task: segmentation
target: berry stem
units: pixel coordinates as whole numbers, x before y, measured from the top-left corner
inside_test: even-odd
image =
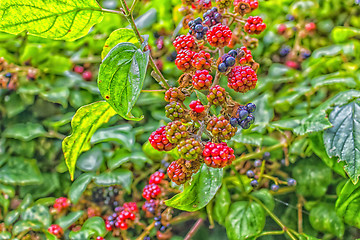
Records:
[[[124,9],[120,9],[120,11],[109,9],[102,8],[101,11],[104,12],[117,14],[125,16],[125,14]]]
[[[204,220],[201,218],[197,220],[191,229],[185,237],[184,240],[190,240],[195,234],[198,230],[202,224]]]
[[[261,175],[265,178],[269,179],[275,182],[275,184],[279,185],[280,184],[287,184],[287,182],[285,181],[280,180],[276,177],[271,176],[266,174]]]
[[[146,228],[145,229],[142,233],[138,238],[135,239],[137,240],[143,240],[145,236],[146,237],[154,227],[155,225],[155,221],[154,221]]]
[[[230,165],[230,167],[234,172],[240,183],[241,192],[246,193],[245,190],[245,186],[241,178],[241,176],[237,170],[236,169],[234,165]]]
[[[290,229],[288,229],[276,215],[271,211],[258,199],[257,198],[250,195],[249,196],[249,197],[259,204],[269,215],[282,229],[284,231],[285,231],[292,240],[296,240],[295,236],[290,232]],[[292,231],[294,231],[293,229]]]
[[[135,7],[138,1],[139,0],[134,0],[130,8],[130,12],[133,13]]]
[[[170,224],[174,225],[179,223],[187,221],[193,219],[199,218],[201,214],[201,212],[196,212],[186,213],[187,212],[183,213],[174,218],[170,221]]]

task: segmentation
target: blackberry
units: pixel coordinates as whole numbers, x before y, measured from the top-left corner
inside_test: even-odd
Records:
[[[263,155],[263,159],[266,160],[270,160],[271,155],[270,152],[265,152]]]
[[[239,59],[239,63],[242,65],[250,63],[254,60],[253,59],[250,49],[249,51],[246,46],[244,46],[237,50],[242,53],[241,54],[240,53],[238,57]]]
[[[173,121],[178,120],[186,121],[186,112],[184,108],[182,107],[180,103],[176,102],[172,101],[174,102],[171,102],[165,106],[165,110],[166,116],[167,117]]]
[[[237,52],[236,50],[231,50],[228,52],[228,56],[229,55],[233,57],[236,58],[238,53]]]
[[[228,45],[231,39],[232,35],[232,33],[228,26],[227,26],[220,23],[210,28],[210,30],[206,33],[209,44],[214,47],[223,47]]]
[[[177,37],[176,38],[173,42],[173,44],[177,52],[187,49],[188,50],[194,50],[196,49],[196,45],[194,37],[191,35],[181,35]]]
[[[225,63],[224,64],[223,62],[219,64],[218,67],[218,71],[221,72],[226,72],[227,71],[227,67]]]
[[[142,239],[145,240],[151,240],[151,237],[150,236],[146,236]]]
[[[207,90],[211,86],[213,77],[210,75],[208,70],[197,70],[193,76],[192,79],[192,83],[195,89],[200,90]]]
[[[208,53],[202,50],[199,52],[194,54],[193,59],[192,57],[191,63],[194,68],[198,70],[209,70],[211,66],[212,61],[211,59],[211,55]]]
[[[175,146],[170,143],[166,136],[166,133],[165,126],[162,126],[152,133],[149,138],[149,141],[153,148],[159,151],[168,151],[172,150]]]
[[[305,59],[309,58],[311,55],[311,53],[309,52],[303,52],[301,55],[302,58]]]
[[[222,16],[219,12],[218,14],[218,9],[215,7],[213,7],[213,8],[204,13],[203,16],[204,19],[203,24],[209,27],[211,27],[221,22],[222,18]]]
[[[232,126],[228,120],[222,115],[223,116],[218,117],[214,116],[208,123],[207,126],[207,130],[210,131],[215,138],[221,141],[222,140],[230,140],[235,134],[237,130],[237,128]]]
[[[157,200],[151,199],[149,201],[145,201],[144,205],[142,207],[143,211],[148,212],[152,214],[154,214],[158,206],[158,204]]]
[[[64,233],[63,229],[58,225],[56,224],[51,225],[48,229],[48,232],[54,235],[58,238],[60,239]]]
[[[279,189],[279,185],[275,184],[272,184],[271,186],[271,190],[275,192],[277,192]]]
[[[158,171],[156,172],[151,175],[149,180],[149,184],[160,184],[163,179],[164,179],[165,175],[164,173]]]
[[[248,17],[247,21],[244,26],[245,33],[246,32],[250,34],[259,34],[263,31],[265,30],[266,26],[265,22],[264,24],[262,18],[258,16],[252,16]]]
[[[159,186],[155,184],[149,184],[144,187],[142,196],[148,201],[151,199],[155,199],[156,198],[161,194],[161,190]]]
[[[236,118],[232,118],[230,119],[230,123],[233,127],[237,127],[235,126],[238,125],[238,119]]]
[[[155,221],[154,227],[158,230],[162,227],[162,225],[161,221]]]
[[[290,180],[289,178],[287,182],[288,186],[296,186],[297,183],[295,179],[290,178]]]
[[[239,118],[240,120],[244,120],[249,116],[249,112],[247,110],[243,109],[239,111]]]
[[[184,165],[184,161],[181,159],[180,159],[176,161],[173,161],[170,165],[167,170],[168,175],[171,180],[178,185],[182,184],[191,179],[191,177],[193,173],[190,171],[186,171],[186,169]]]
[[[252,187],[257,187],[259,183],[258,182],[258,181],[254,179],[254,180],[251,181],[250,184]]]
[[[170,102],[174,102],[172,101],[179,102],[183,102],[185,100],[185,96],[179,88],[175,88],[175,87],[173,88],[169,88],[165,93],[165,98],[164,96],[165,101]]]
[[[255,174],[252,170],[248,170],[246,173],[247,177],[250,178],[254,178]]]
[[[189,106],[194,112],[198,113],[202,113],[205,109],[205,108],[202,104],[200,100],[195,100],[197,101],[192,101],[189,105]]]
[[[12,76],[13,75],[9,72],[5,74],[6,79],[7,78],[11,78]]]
[[[222,168],[232,163],[232,162],[235,158],[234,151],[232,148],[228,147],[226,143],[224,142],[218,143],[214,143],[208,142],[205,146],[203,153],[204,161],[207,166],[215,168]]]
[[[257,168],[262,166],[262,160],[255,160],[254,164],[255,168],[256,166]]]
[[[224,9],[229,7],[231,5],[232,1],[230,0],[216,0],[216,2],[220,9]]]
[[[179,70],[187,72],[187,71],[191,71],[192,69],[191,61],[194,54],[196,54],[192,51],[187,49],[179,51],[179,52],[176,57],[175,62],[175,63]]]
[[[286,19],[289,21],[294,21],[295,19],[295,17],[293,15],[289,14],[287,16],[286,14]]]
[[[228,75],[228,87],[238,92],[244,93],[255,88],[257,81],[257,76],[255,72],[251,67],[247,66],[235,66]]]
[[[165,129],[166,131],[166,136],[169,141],[174,144],[176,144],[185,139],[188,138],[189,133],[188,132],[186,126],[184,125],[179,121],[176,121],[168,123]]]
[[[199,142],[192,138],[190,138],[180,142],[178,146],[178,150],[180,154],[184,159],[189,160],[196,160],[201,156],[202,150],[201,146]]]
[[[280,49],[279,54],[281,57],[285,57],[286,56],[290,53],[291,49],[289,46],[284,46]]]
[[[225,89],[218,85],[214,85],[216,86],[211,87],[209,91],[209,94],[207,95],[207,99],[210,104],[216,105],[220,105],[225,103],[226,99],[226,93]]]
[[[208,31],[209,30],[207,26],[203,26],[202,23],[202,19],[199,17],[194,20],[189,22],[188,27],[189,25],[190,31],[189,29],[189,34],[194,35],[197,40],[201,40],[203,39],[205,35]]]
[[[253,103],[248,103],[246,106],[247,111],[251,113],[255,112],[256,108],[256,105]]]

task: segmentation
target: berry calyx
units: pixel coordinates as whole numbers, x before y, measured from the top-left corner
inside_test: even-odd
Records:
[[[173,42],[173,46],[174,46],[177,52],[179,52],[182,50],[195,50],[196,48],[195,38],[191,35],[181,35],[177,37],[176,38]]]
[[[207,130],[211,132],[214,138],[215,138],[221,141],[222,140],[230,140],[235,134],[237,130],[237,128],[232,126],[228,120],[222,115],[223,116],[218,117],[214,116],[208,123],[207,126]]]
[[[150,143],[154,148],[155,149],[159,151],[168,151],[172,150],[175,146],[172,145],[169,141],[166,136],[166,133],[165,126],[163,126],[159,128],[154,132],[150,135],[149,140]]]
[[[197,101],[192,101],[189,105],[189,106],[194,112],[198,113],[202,113],[205,109],[205,108],[202,104],[200,100],[195,100]]]
[[[159,186],[155,184],[149,184],[144,187],[142,196],[148,201],[151,199],[155,199],[161,194],[161,190]]]
[[[193,76],[192,79],[192,83],[195,89],[200,90],[207,90],[211,86],[213,77],[210,75],[208,70],[197,70]]]
[[[53,224],[48,228],[48,232],[54,235],[58,238],[61,238],[64,233],[63,229],[58,225],[57,224]]]
[[[203,152],[204,161],[207,166],[215,168],[222,168],[230,164],[235,158],[234,151],[232,148],[228,147],[226,143],[225,142],[219,143],[212,143],[210,142],[206,144],[204,149]]]
[[[207,70],[210,69],[212,61],[211,59],[211,55],[208,53],[202,50],[199,52],[194,54],[194,55],[191,61],[192,66],[196,69],[200,70],[207,69]]]
[[[231,39],[232,35],[232,33],[228,26],[220,24],[218,24],[214,26],[210,28],[210,29],[207,33],[207,39],[210,45],[214,47],[223,47],[228,45]]]
[[[242,15],[244,15],[251,12],[252,11],[258,8],[258,0],[234,0],[233,5],[235,6],[234,10]]]
[[[244,93],[255,88],[257,81],[257,76],[255,72],[251,67],[247,66],[235,66],[228,75],[228,87],[238,92]]]
[[[185,49],[186,50],[180,50],[176,57],[175,62],[175,63],[179,70],[184,71],[190,71],[192,68],[191,62],[192,58],[195,53],[193,51]]]
[[[187,160],[196,160],[201,156],[202,150],[201,146],[199,142],[192,138],[190,138],[180,142],[178,146],[178,152],[180,153],[181,157]]]
[[[175,88],[169,88],[165,93],[165,98],[164,96],[165,101],[170,102],[174,102],[172,101],[179,102],[183,102],[185,100],[185,96],[183,92],[182,94],[181,89],[173,87]]]
[[[209,91],[209,94],[207,95],[207,99],[210,104],[216,105],[220,105],[225,103],[226,97],[226,93],[225,89],[218,85],[214,85],[216,86],[211,87]]]
[[[158,171],[154,173],[150,176],[149,183],[150,184],[160,184],[163,179],[164,179],[165,175],[163,172],[160,172]]]
[[[179,121],[176,121],[168,123],[165,129],[166,131],[166,136],[169,141],[174,144],[176,144],[185,139],[188,138],[189,133],[188,132],[186,126],[184,125]]]
[[[263,31],[265,30],[266,26],[265,22],[264,24],[262,18],[258,16],[250,16],[247,20],[247,21],[244,26],[245,33],[246,32],[250,34],[259,34]]]

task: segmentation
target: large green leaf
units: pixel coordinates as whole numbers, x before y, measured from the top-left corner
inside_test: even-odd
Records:
[[[75,211],[77,212],[72,212],[65,216],[61,217],[62,218],[57,219],[56,224],[57,224],[62,228],[65,230],[78,220],[84,213],[83,211]]]
[[[0,182],[5,184],[16,185],[23,185],[40,184],[43,180],[41,174],[37,165],[36,160],[32,160],[26,159],[19,157],[13,157],[8,160],[6,165],[0,168]]]
[[[111,33],[110,35],[106,41],[101,54],[103,60],[110,51],[113,48],[118,44],[120,43],[127,42],[135,44],[137,44],[139,48],[140,46],[140,45],[133,30],[126,28],[120,28]]]
[[[37,204],[33,206],[29,208],[28,208],[23,212],[21,216],[22,220],[29,220],[33,221],[35,220],[40,222],[46,227],[50,225],[51,223],[51,216],[48,208],[42,205],[38,204]]]
[[[71,122],[72,130],[72,134],[64,139],[62,146],[66,163],[70,173],[71,179],[73,180],[76,163],[78,157],[83,150],[85,145],[89,143],[91,138],[94,133],[103,123],[107,122],[110,118],[116,114],[116,113],[107,102],[103,101],[99,101],[82,107],[77,111]]]
[[[344,219],[344,222],[355,227],[360,228],[360,217],[359,213],[360,209],[360,182],[359,182],[355,185],[349,180],[343,187],[337,200],[335,206],[336,211],[338,215],[339,216]]]
[[[95,0],[35,0],[2,0],[0,7],[0,14],[2,17],[0,21],[0,30],[13,34],[17,34],[26,31],[30,34],[53,39],[74,40],[84,36],[87,34],[92,26],[102,20],[103,13],[101,12],[101,8]]]
[[[251,195],[255,197],[261,201],[270,211],[273,211],[275,207],[275,202],[273,197],[270,193],[268,189],[260,189],[260,190],[252,192]]]
[[[98,236],[104,236],[107,232],[105,227],[105,223],[103,219],[100,217],[92,217],[88,219],[87,219],[83,225],[81,229],[82,230],[86,229],[93,230],[96,234]]]
[[[225,225],[228,238],[231,240],[240,240],[247,239],[256,235],[260,233],[263,229],[265,225],[265,217],[266,219],[265,213],[262,207],[257,203],[253,201],[250,202],[246,201],[239,201],[232,204],[230,208],[228,216],[227,215]]]
[[[131,43],[118,43],[108,54],[103,61],[100,67],[98,79],[98,85],[102,96],[117,112],[121,117],[131,120],[141,120],[135,118],[131,115],[131,111],[140,94],[144,81],[149,58],[149,52],[143,52]]]
[[[344,234],[345,228],[344,224],[339,216],[337,216],[334,206],[334,205],[327,203],[321,203],[312,208],[310,212],[309,219],[311,224],[314,229],[323,232],[331,233],[340,238],[341,240]]]
[[[44,227],[41,222],[34,220],[33,221],[27,220],[21,220],[17,222],[16,222],[13,227],[12,232],[15,236],[16,235],[22,232],[27,231],[38,231],[44,228]]]
[[[324,132],[324,142],[327,152],[330,157],[339,157],[341,161],[345,161],[347,165],[345,166],[345,170],[348,174],[352,181],[356,184],[358,180],[360,173],[360,106],[358,100],[350,103],[346,105],[340,107],[336,107],[330,114],[329,119],[333,126],[332,128],[328,129]]]
[[[129,194],[130,192],[131,184],[133,180],[133,176],[132,172],[126,169],[119,169],[109,172],[104,172],[94,178],[94,183],[98,185],[103,186],[121,185],[126,189]]]
[[[82,194],[86,189],[88,185],[91,181],[94,176],[94,174],[92,173],[85,173],[81,175],[72,183],[68,195],[72,203],[76,204],[79,200]]]
[[[103,153],[100,147],[96,146],[95,147],[86,152],[82,153],[79,157],[76,166],[81,170],[85,172],[88,172],[95,171],[100,167],[103,162],[104,158]]]
[[[164,202],[166,205],[172,207],[182,210],[191,212],[196,211],[206,206],[213,198],[220,187],[222,182],[223,174],[223,169],[210,168],[204,164],[199,171],[199,172],[194,175],[191,181],[184,186],[183,192],[176,195],[172,198]]]
[[[41,124],[37,123],[34,123],[29,122],[25,123],[18,123],[14,125],[7,127],[3,133],[3,136],[8,138],[12,138],[24,141],[29,141],[33,139],[38,137],[43,136],[47,133],[46,132]]]
[[[132,129],[131,125],[123,124],[125,125],[120,125],[112,127],[99,129],[99,130],[95,132],[91,139],[91,144],[94,144],[102,142],[113,141],[117,142],[123,145],[126,149],[131,150],[135,142],[135,138],[134,133],[130,130]]]
[[[225,183],[223,183],[222,187],[216,195],[215,200],[215,204],[213,209],[214,215],[214,219],[218,222],[223,225],[225,224],[225,219],[227,215],[228,211],[230,207],[231,201],[231,197],[227,187]]]
[[[315,198],[318,198],[322,196],[326,193],[328,187],[331,182],[332,178],[332,173],[331,169],[326,166],[320,159],[311,158],[302,159],[293,169],[292,176],[297,180],[297,184],[296,191],[297,193],[307,197],[307,196]]]

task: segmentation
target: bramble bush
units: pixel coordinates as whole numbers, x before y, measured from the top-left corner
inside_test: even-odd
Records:
[[[0,128],[0,239],[135,239],[140,240],[239,239],[360,239],[359,195],[360,155],[360,7],[358,1],[318,0],[215,0],[117,0],[1,0],[0,5]]]

